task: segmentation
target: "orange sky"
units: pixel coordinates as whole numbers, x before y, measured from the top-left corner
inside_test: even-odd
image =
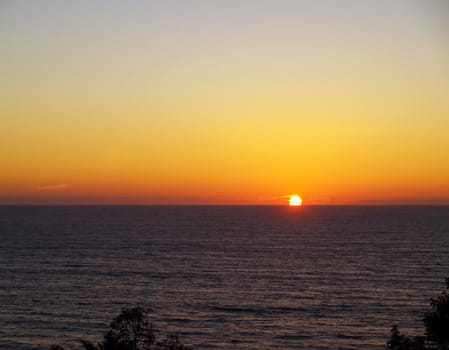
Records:
[[[72,4],[50,1],[31,3],[24,1],[4,1],[0,6],[0,42],[5,51],[0,58],[0,204],[96,204],[286,204],[286,194],[298,193],[309,204],[449,204],[449,48],[447,39],[449,8],[439,1],[378,1],[369,3],[352,0],[340,2],[316,1],[303,2],[281,1],[211,2],[200,0],[164,3],[127,2],[120,4],[81,1]]]

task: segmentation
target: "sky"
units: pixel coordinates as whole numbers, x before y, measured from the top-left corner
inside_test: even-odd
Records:
[[[49,1],[1,0],[0,8],[0,204],[285,204],[292,193],[300,195],[305,204],[449,204],[449,4],[443,0],[309,0],[273,0]]]

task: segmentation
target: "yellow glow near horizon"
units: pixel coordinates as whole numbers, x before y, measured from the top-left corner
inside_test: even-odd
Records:
[[[307,205],[322,204],[449,204],[449,101],[449,64],[447,7],[434,0],[424,2],[401,0],[394,6],[387,0],[368,2],[349,0],[343,6],[338,2],[306,1],[218,1],[146,2],[132,0],[92,6],[89,2],[8,2],[0,7],[0,43],[8,54],[0,56],[0,203],[141,204],[252,204],[285,205],[288,193],[299,187]]]
[[[302,204],[302,198],[297,195],[291,195],[289,201],[289,205],[292,206],[301,206]]]

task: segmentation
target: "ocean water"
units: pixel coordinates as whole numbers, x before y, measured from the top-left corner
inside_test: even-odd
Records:
[[[444,290],[444,278],[449,276],[449,207],[325,207],[312,207],[191,206],[112,206],[12,207],[2,206],[0,210],[0,349],[47,349],[52,343],[76,347],[79,338],[99,340],[113,318],[124,308],[138,305],[153,307],[151,319],[158,328],[180,334],[184,342],[196,349],[384,349],[391,325],[396,324],[407,334],[422,333],[422,316],[430,310],[429,298]]]

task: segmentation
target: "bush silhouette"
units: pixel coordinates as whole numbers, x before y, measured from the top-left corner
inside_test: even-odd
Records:
[[[110,325],[110,330],[106,332],[101,343],[95,344],[86,340],[79,340],[85,350],[192,350],[182,344],[177,336],[169,334],[164,337],[161,341],[157,341],[157,336],[160,332],[155,328],[153,324],[148,321],[147,316],[151,309],[136,307],[129,309],[123,309],[121,313],[113,319]],[[62,346],[54,345],[49,350],[64,350]]]
[[[423,350],[427,349],[425,346],[425,336],[419,336],[412,338],[402,335],[401,335],[396,326],[392,326],[390,339],[387,343],[387,349],[392,350]]]
[[[449,278],[446,278],[446,291],[444,291],[436,298],[431,298],[430,303],[432,311],[426,314],[423,320],[425,327],[425,335],[411,338],[400,334],[400,333],[396,326],[392,326],[390,339],[387,343],[387,350],[449,350]]]
[[[437,349],[445,350],[449,348],[449,282],[449,278],[446,278],[446,291],[443,292],[436,298],[431,299],[432,312],[425,315],[424,322],[426,330],[426,336],[429,341],[437,345]]]

